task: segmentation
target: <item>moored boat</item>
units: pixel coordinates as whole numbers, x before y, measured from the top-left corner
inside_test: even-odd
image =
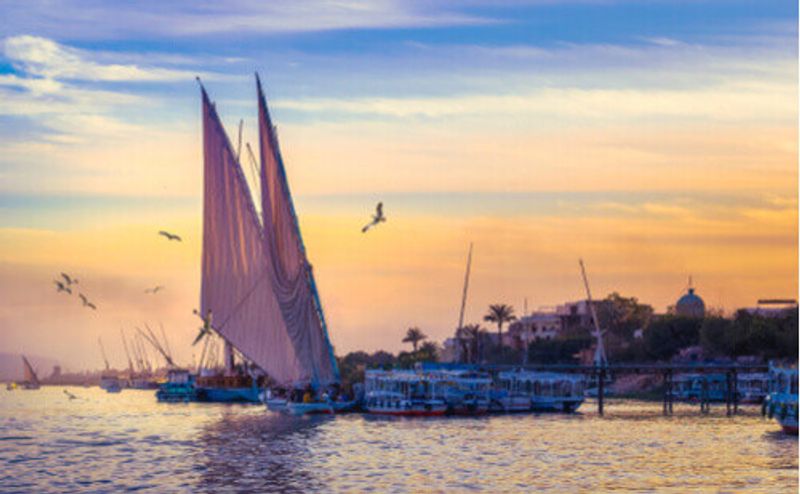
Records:
[[[168,370],[167,381],[161,384],[156,394],[158,402],[187,402],[196,401],[197,395],[197,391],[195,385],[195,377],[188,370],[175,368]]]
[[[368,413],[380,415],[403,416],[438,416],[445,415],[449,408],[443,397],[444,385],[437,380],[431,380],[427,375],[413,371],[395,371],[367,370],[365,376],[365,386],[366,394],[364,407]]]
[[[509,398],[514,397],[519,404],[519,396],[527,397],[529,401],[528,409],[537,412],[560,412],[569,413],[574,412],[580,407],[584,400],[584,390],[585,386],[583,377],[564,373],[540,372],[517,370],[509,372],[501,372],[499,376],[499,382],[505,383]],[[509,399],[510,404],[515,402]]]
[[[765,405],[768,416],[777,420],[786,434],[798,435],[798,367],[783,367],[770,364],[770,393]]]
[[[490,405],[490,392],[492,385],[492,380],[488,373],[471,370],[441,370],[428,372],[426,376],[441,393],[446,404],[448,413],[458,415],[479,415],[488,413]]]
[[[122,388],[122,382],[120,378],[115,374],[111,374],[105,373],[101,375],[99,387],[103,389],[109,393],[117,393],[121,392]]]
[[[757,404],[763,402],[768,394],[770,377],[768,373],[745,373],[737,375],[737,384],[738,398],[741,403],[750,404]]]
[[[204,402],[237,403],[260,403],[260,389],[258,379],[248,375],[240,374],[226,375],[222,373],[215,373],[201,372],[199,376],[196,378],[195,385],[197,389],[197,400]]]

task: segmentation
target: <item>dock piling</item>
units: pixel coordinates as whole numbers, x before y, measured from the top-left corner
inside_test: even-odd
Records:
[[[603,417],[604,411],[604,391],[605,379],[606,375],[605,368],[600,368],[597,374],[598,382],[598,414]]]
[[[732,395],[732,390],[731,373],[727,371],[726,376],[725,396],[726,412],[726,416],[730,417],[732,413],[731,401]]]

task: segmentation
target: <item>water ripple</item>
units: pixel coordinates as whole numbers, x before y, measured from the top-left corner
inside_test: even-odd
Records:
[[[262,407],[189,404],[156,404],[152,392],[128,391],[113,396],[96,389],[74,388],[81,400],[66,401],[60,388],[45,388],[36,392],[7,392],[0,401],[0,492],[317,492],[499,492],[564,491],[667,492],[708,491],[777,493],[797,491],[798,439],[781,434],[774,423],[758,416],[756,407],[730,419],[718,408],[709,416],[700,416],[696,409],[681,404],[673,417],[661,417],[659,403],[609,401],[608,416],[600,419],[589,405],[576,415],[521,415],[478,418],[404,420],[358,416],[294,418],[267,413]]]

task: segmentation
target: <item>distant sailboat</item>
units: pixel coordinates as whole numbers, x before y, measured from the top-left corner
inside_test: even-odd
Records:
[[[202,87],[204,154],[204,201],[201,306],[200,313],[209,318],[213,330],[246,359],[268,375],[273,382],[284,388],[310,387],[318,393],[324,388],[339,384],[339,374],[310,264],[307,259],[274,129],[271,122],[260,82],[256,75],[259,105],[260,183],[262,214],[258,214],[242,168],[226,134],[215,107]]]
[[[32,366],[25,356],[22,356],[23,363],[24,369],[24,378],[23,382],[18,384],[24,389],[29,390],[36,390],[40,388],[40,382],[36,373]]]

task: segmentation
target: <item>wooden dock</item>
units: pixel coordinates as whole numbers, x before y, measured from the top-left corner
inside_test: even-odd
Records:
[[[738,378],[739,373],[764,373],[769,371],[768,364],[700,364],[617,364],[601,366],[589,366],[562,364],[520,365],[490,365],[481,367],[491,372],[520,370],[582,374],[595,381],[598,387],[597,408],[599,415],[604,415],[606,393],[605,382],[609,376],[622,375],[652,375],[661,376],[664,382],[663,415],[671,415],[673,411],[674,394],[673,390],[675,374],[724,374],[726,378],[725,403],[727,416],[735,415],[739,411]],[[708,390],[708,381],[704,379],[700,402],[701,413],[707,414],[710,410],[710,402]]]

